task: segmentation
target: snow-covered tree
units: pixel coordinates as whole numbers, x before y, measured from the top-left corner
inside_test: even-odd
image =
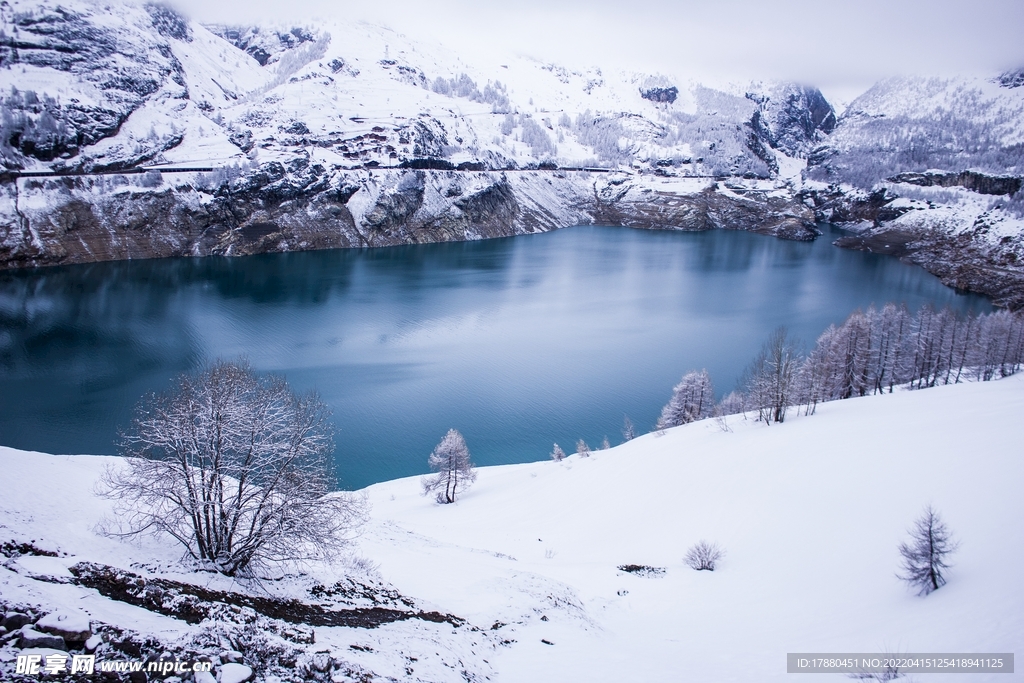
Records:
[[[576,447],[576,453],[582,457],[589,457],[591,452],[590,448],[582,438],[577,441]]]
[[[624,416],[624,420],[622,432],[623,437],[625,441],[630,441],[636,437],[634,425],[628,416]]]
[[[465,490],[476,478],[476,472],[471,462],[469,450],[461,433],[451,428],[431,453],[428,463],[435,475],[423,477],[422,484],[425,495],[435,491],[437,503],[447,504],[455,502],[457,494]]]
[[[758,411],[758,420],[762,420],[767,424],[783,422],[788,408],[794,398],[794,379],[799,360],[796,349],[783,326],[773,332],[758,355],[748,368],[744,378],[745,391],[751,408]]]
[[[910,530],[911,538],[910,543],[900,543],[899,550],[903,561],[899,577],[918,590],[920,595],[926,595],[946,584],[945,572],[950,566],[947,561],[948,556],[958,548],[958,543],[952,540],[951,533],[930,505]]]
[[[709,375],[705,369],[698,372],[690,372],[683,376],[680,382],[674,387],[671,399],[663,408],[657,424],[657,429],[665,429],[703,419],[712,415],[715,404],[713,387]]]
[[[602,441],[601,448],[603,450],[607,450],[611,448],[611,445],[609,440],[607,436],[605,436]]]
[[[716,407],[714,412],[718,416],[722,416],[738,414],[744,412],[746,408],[746,398],[741,392],[733,391],[726,395]]]
[[[122,437],[119,449],[124,458],[104,475],[105,494],[115,501],[116,518],[107,530],[123,536],[152,532],[167,534],[181,543],[194,558],[229,576],[269,563],[330,557],[344,545],[349,534],[361,521],[366,509],[362,497],[332,490],[336,484],[329,468],[334,439],[329,410],[315,394],[295,395],[281,377],[257,375],[245,362],[218,362],[195,374],[180,375],[170,390],[146,397],[136,410],[132,425]]]
[[[556,443],[554,443],[553,451],[550,456],[553,461],[559,462],[565,459],[566,454],[562,448]]]

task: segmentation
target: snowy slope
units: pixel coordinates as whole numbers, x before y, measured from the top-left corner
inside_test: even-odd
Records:
[[[818,180],[850,182],[861,187],[871,187],[874,183],[902,172],[938,169],[957,172],[975,170],[994,175],[1007,174],[1021,176],[1024,172],[1024,89],[1005,78],[958,77],[952,78],[910,76],[883,80],[852,102],[840,118],[835,131],[823,146],[810,156],[809,176]]]
[[[463,618],[480,630],[406,621],[374,629],[318,627],[315,647],[364,671],[403,680],[463,680],[507,681],[784,680],[786,652],[1012,652],[1024,638],[1024,595],[1018,586],[1024,513],[1022,460],[1024,377],[833,402],[819,406],[817,414],[770,427],[733,417],[725,430],[711,420],[647,435],[591,457],[481,469],[477,483],[455,505],[441,506],[422,496],[416,478],[383,483],[367,489],[374,510],[356,551],[375,564],[383,580],[421,605]],[[90,487],[109,458],[45,455],[2,449],[0,456],[7,486],[0,508],[0,533],[6,538],[68,553],[58,558],[17,557],[0,568],[1,599],[49,611],[72,604],[97,620],[158,635],[168,642],[203,629],[103,598],[88,588],[30,578],[84,560],[225,588],[227,580],[189,574],[173,548],[151,540],[132,545],[95,535],[94,526],[110,504],[94,497]],[[896,547],[924,506],[938,509],[961,544],[946,586],[926,598],[917,597],[894,576],[900,562]],[[367,581],[364,568],[312,567],[309,575],[262,583],[260,590],[309,599],[308,588],[315,580],[329,585],[346,574]],[[719,542],[728,553],[716,572],[694,572],[681,563],[686,549],[701,538]],[[661,578],[646,578],[616,570],[622,564],[645,564],[666,569]],[[964,680],[1012,680],[1000,675],[971,675]],[[941,676],[915,675],[917,681],[946,680]],[[839,680],[835,675],[808,676],[808,680]]]

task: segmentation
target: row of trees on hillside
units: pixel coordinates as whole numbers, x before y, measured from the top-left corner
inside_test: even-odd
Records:
[[[880,393],[892,393],[897,386],[907,386],[917,389],[967,381],[986,381],[1016,373],[1024,362],[1024,316],[1003,310],[983,315],[960,315],[949,309],[936,310],[928,305],[913,314],[903,305],[890,304],[852,313],[841,326],[831,326],[821,334],[812,350],[805,355],[783,327],[774,331],[744,374],[739,391],[731,393],[716,405],[711,380],[706,371],[687,373],[675,388],[657,423],[658,430],[714,416],[754,411],[758,420],[771,424],[783,422],[789,409],[794,407],[812,415],[818,403]]]

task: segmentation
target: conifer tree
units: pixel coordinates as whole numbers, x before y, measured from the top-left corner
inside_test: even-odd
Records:
[[[555,461],[559,462],[565,459],[566,454],[562,448],[555,442],[550,458]]]
[[[950,566],[947,562],[947,557],[957,549],[958,544],[952,540],[950,532],[930,505],[911,529],[911,543],[900,543],[899,550],[903,559],[902,572],[897,576],[919,590],[919,595],[926,595],[946,584],[945,572]]]

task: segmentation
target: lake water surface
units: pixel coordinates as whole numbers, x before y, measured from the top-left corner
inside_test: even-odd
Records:
[[[624,414],[648,432],[678,379],[686,370],[708,368],[720,395],[730,389],[772,329],[782,324],[807,344],[858,307],[891,301],[988,311],[984,297],[958,295],[921,269],[886,257],[835,248],[829,233],[812,243],[796,243],[739,231],[665,232],[590,226],[520,237],[476,242],[219,258],[173,259],[107,263],[0,273],[0,444],[55,453],[112,454],[118,428],[127,426],[134,405],[146,391],[165,389],[173,375],[200,367],[205,359],[247,357],[257,369],[282,373],[296,389],[316,388],[333,410],[339,430],[336,455],[343,486],[350,488],[425,471],[428,453],[451,426],[463,431],[477,465],[545,459],[556,441],[569,453],[581,436],[595,448],[605,436],[618,444]]]

